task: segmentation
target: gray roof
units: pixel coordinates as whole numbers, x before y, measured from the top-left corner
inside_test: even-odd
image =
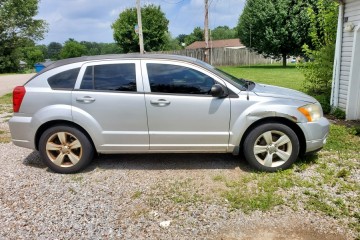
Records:
[[[61,66],[74,63],[86,61],[103,60],[107,60],[128,59],[161,59],[176,60],[190,62],[195,64],[202,65],[202,61],[201,61],[197,59],[185,56],[178,55],[158,54],[110,54],[108,55],[84,56],[83,57],[71,58],[61,60],[54,62],[41,71],[40,73],[42,73],[51,69]]]

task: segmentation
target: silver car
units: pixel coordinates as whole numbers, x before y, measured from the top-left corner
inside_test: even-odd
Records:
[[[22,86],[15,87],[13,94],[14,115],[9,122],[13,143],[18,146],[38,150],[42,158],[51,170],[61,173],[72,173],[82,170],[93,158],[95,154],[144,153],[231,153],[235,155],[242,153],[250,164],[259,170],[272,172],[290,167],[300,155],[320,150],[325,143],[329,130],[329,122],[324,118],[320,104],[313,98],[303,93],[289,89],[256,83],[234,77],[214,67],[196,59],[180,56],[145,54],[147,55],[111,55],[75,58],[58,61],[43,70]]]

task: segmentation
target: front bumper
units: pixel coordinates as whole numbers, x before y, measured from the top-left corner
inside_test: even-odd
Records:
[[[330,124],[328,120],[323,117],[316,122],[298,123],[299,126],[303,131],[305,137],[306,143],[306,148],[305,153],[313,152],[321,149],[324,145],[328,136],[329,132]]]

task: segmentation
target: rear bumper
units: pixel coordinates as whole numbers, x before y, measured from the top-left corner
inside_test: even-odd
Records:
[[[325,118],[324,117],[315,122],[302,123],[298,123],[299,127],[303,130],[305,136],[306,144],[306,148],[305,153],[308,153],[317,151],[321,149],[324,145],[328,136],[329,132],[329,125],[330,127],[329,121]]]
[[[10,133],[11,131],[12,142],[17,146],[26,148],[35,149],[35,145],[34,140],[35,132],[34,132],[36,128],[32,125],[32,117],[14,116],[9,120]]]

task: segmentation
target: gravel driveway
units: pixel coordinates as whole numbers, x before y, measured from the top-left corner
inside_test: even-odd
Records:
[[[221,154],[184,154],[122,155],[100,156],[82,173],[70,175],[61,175],[49,171],[41,161],[36,151],[16,147],[11,143],[2,143],[0,147],[0,239],[209,239],[222,239],[226,240],[241,239],[295,239],[352,239],[353,235],[349,234],[342,224],[330,217],[301,210],[297,211],[282,205],[268,212],[257,211],[247,214],[239,210],[231,210],[228,203],[221,195],[222,185],[212,179],[221,173],[229,178],[239,179],[250,170],[247,165],[237,157]],[[0,123],[0,130],[8,131],[8,123]]]
[[[304,210],[295,211],[285,205],[279,206],[268,212],[257,211],[246,214],[240,210],[233,210],[221,193],[223,185],[213,180],[216,176],[223,175],[230,179],[239,179],[250,170],[245,162],[234,156],[222,154],[163,154],[143,155],[145,154],[100,156],[82,173],[70,175],[61,175],[49,171],[41,161],[38,152],[17,147],[10,143],[0,143],[0,240],[5,239],[221,239],[225,240],[246,239],[285,240],[316,239],[353,239],[354,235],[336,219]],[[24,84],[34,74],[0,76],[0,96],[12,91],[13,87]],[[7,121],[10,113],[1,113],[0,118],[0,132],[9,132]]]
[[[12,92],[12,91],[15,86],[22,85],[28,81],[31,77],[35,75],[34,73],[30,74],[20,74],[4,75],[0,75],[0,96],[4,95],[4,94]]]

